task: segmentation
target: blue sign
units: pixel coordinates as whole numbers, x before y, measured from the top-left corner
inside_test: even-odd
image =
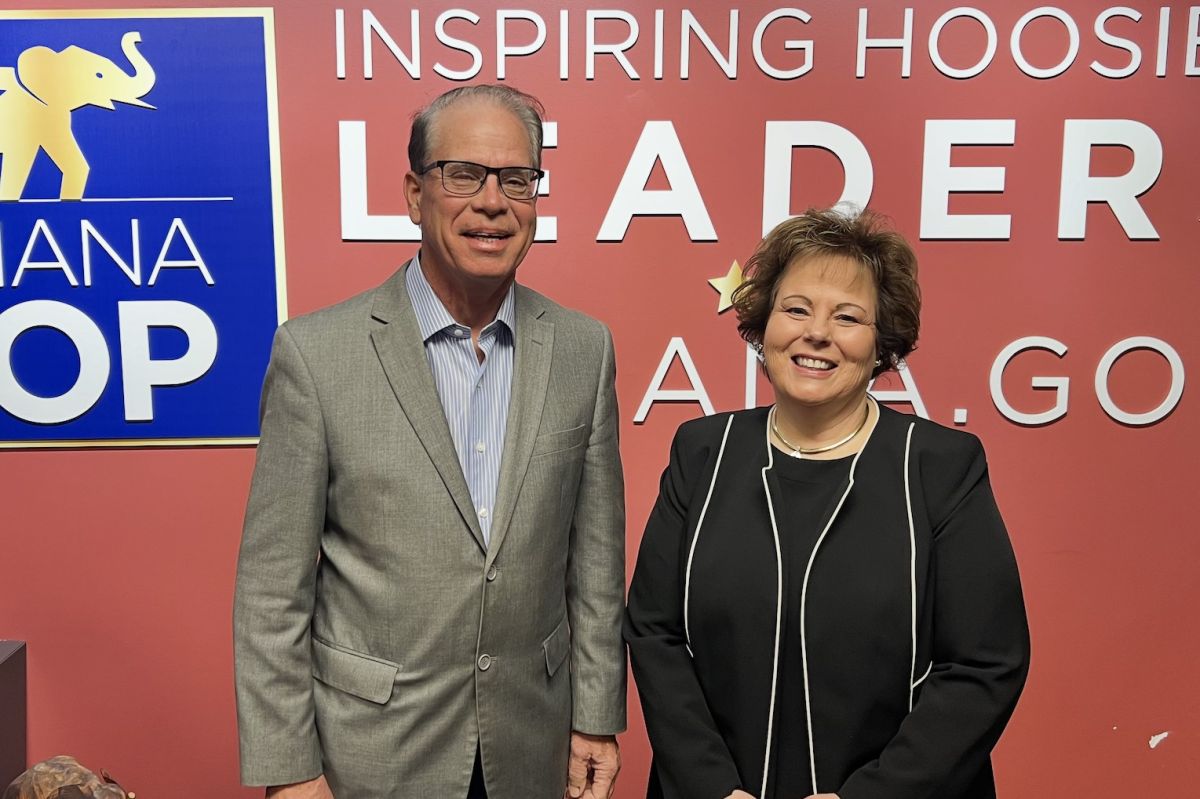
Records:
[[[273,333],[285,312],[272,16],[267,9],[106,12],[0,12],[0,447],[250,443],[258,436],[258,402]]]

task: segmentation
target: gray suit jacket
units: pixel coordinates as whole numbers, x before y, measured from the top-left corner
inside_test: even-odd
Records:
[[[285,323],[276,334],[261,409],[262,431],[241,546],[234,611],[235,663],[243,782],[252,785],[285,784],[325,773],[337,799],[465,796],[478,744],[491,799],[560,798],[564,789],[570,729],[593,734],[615,734],[625,726],[625,660],[620,634],[624,581],[624,514],[611,336],[603,325],[518,285],[512,395],[489,550],[483,539],[431,375],[401,269],[380,287],[333,307]]]

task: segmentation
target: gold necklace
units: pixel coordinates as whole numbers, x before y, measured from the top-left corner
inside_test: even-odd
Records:
[[[769,415],[770,431],[786,446],[792,450],[791,457],[798,458],[804,455],[818,454],[833,450],[846,444],[856,437],[865,427],[870,415],[870,405],[869,401],[866,405],[866,412],[863,420],[857,428],[847,436],[836,442],[825,446],[810,448],[804,448],[794,445],[783,436],[777,425],[777,406],[773,406]]]

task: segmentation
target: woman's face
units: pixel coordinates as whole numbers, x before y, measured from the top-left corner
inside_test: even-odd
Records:
[[[778,284],[772,312],[768,318],[763,340],[764,363],[778,403],[814,407],[828,404],[846,404],[864,395],[876,360],[876,331],[877,293],[871,274],[855,260],[837,256],[815,256],[792,262],[786,267]]]

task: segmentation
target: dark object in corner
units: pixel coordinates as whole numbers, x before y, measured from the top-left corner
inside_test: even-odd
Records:
[[[0,640],[0,721],[0,787],[5,786],[27,767],[26,713],[26,647],[23,641]]]

